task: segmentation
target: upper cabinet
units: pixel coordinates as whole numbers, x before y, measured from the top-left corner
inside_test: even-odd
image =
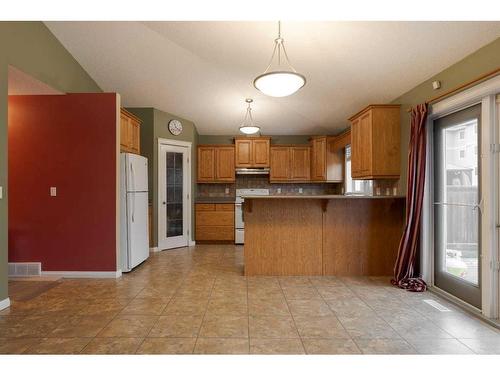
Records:
[[[351,123],[351,173],[353,178],[358,179],[399,178],[400,174],[400,105],[370,105],[349,119]]]
[[[235,160],[235,166],[238,168],[261,168],[270,166],[270,137],[237,137],[235,140],[235,151],[236,155]]]
[[[198,147],[197,174],[197,183],[229,183],[235,181],[235,150],[234,146],[199,145]]]
[[[316,136],[311,138],[310,142],[311,146],[311,158],[310,163],[311,181],[332,182],[343,182],[343,153],[335,151],[335,142],[338,137],[330,136]]]
[[[270,182],[306,182],[310,180],[310,146],[271,146],[270,153]]]
[[[120,116],[120,151],[130,153],[140,154],[140,127],[141,121],[135,116],[126,110],[121,107]]]

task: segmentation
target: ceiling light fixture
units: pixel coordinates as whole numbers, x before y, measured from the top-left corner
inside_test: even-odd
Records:
[[[257,89],[267,95],[275,97],[284,97],[293,94],[305,85],[306,81],[304,76],[296,72],[290,62],[284,46],[284,40],[281,36],[281,23],[279,20],[278,25],[278,37],[275,41],[274,47],[270,62],[264,73],[255,78],[254,85]],[[277,67],[275,70],[269,71],[272,65],[276,55],[277,55]],[[287,66],[281,67],[282,57]]]
[[[247,134],[248,135],[257,133],[260,131],[260,127],[255,124],[254,125],[253,118],[251,112],[251,104],[253,101],[253,99],[248,98],[245,100],[248,105],[245,117],[243,122],[239,129],[241,133]]]

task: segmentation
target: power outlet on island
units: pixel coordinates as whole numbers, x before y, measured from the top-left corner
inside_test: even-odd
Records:
[[[57,188],[55,187],[50,187],[50,196],[53,197],[57,196]]]

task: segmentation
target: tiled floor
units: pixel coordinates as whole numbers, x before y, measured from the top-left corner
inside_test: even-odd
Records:
[[[500,332],[467,315],[445,301],[429,293],[420,294],[407,292],[391,287],[386,278],[286,277],[242,277],[243,259],[242,247],[227,245],[200,245],[195,247],[161,252],[154,255],[135,271],[117,280],[64,280],[40,286],[11,281],[12,307],[0,312],[0,353],[129,353],[184,354],[188,353],[263,354],[408,354],[412,353],[439,354],[500,353]],[[425,299],[434,299],[451,310],[443,313],[426,303]]]

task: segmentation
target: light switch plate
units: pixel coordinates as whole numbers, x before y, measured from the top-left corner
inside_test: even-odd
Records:
[[[54,197],[57,196],[57,188],[55,187],[50,187],[50,196]]]
[[[0,199],[3,199],[3,186],[0,186]]]

